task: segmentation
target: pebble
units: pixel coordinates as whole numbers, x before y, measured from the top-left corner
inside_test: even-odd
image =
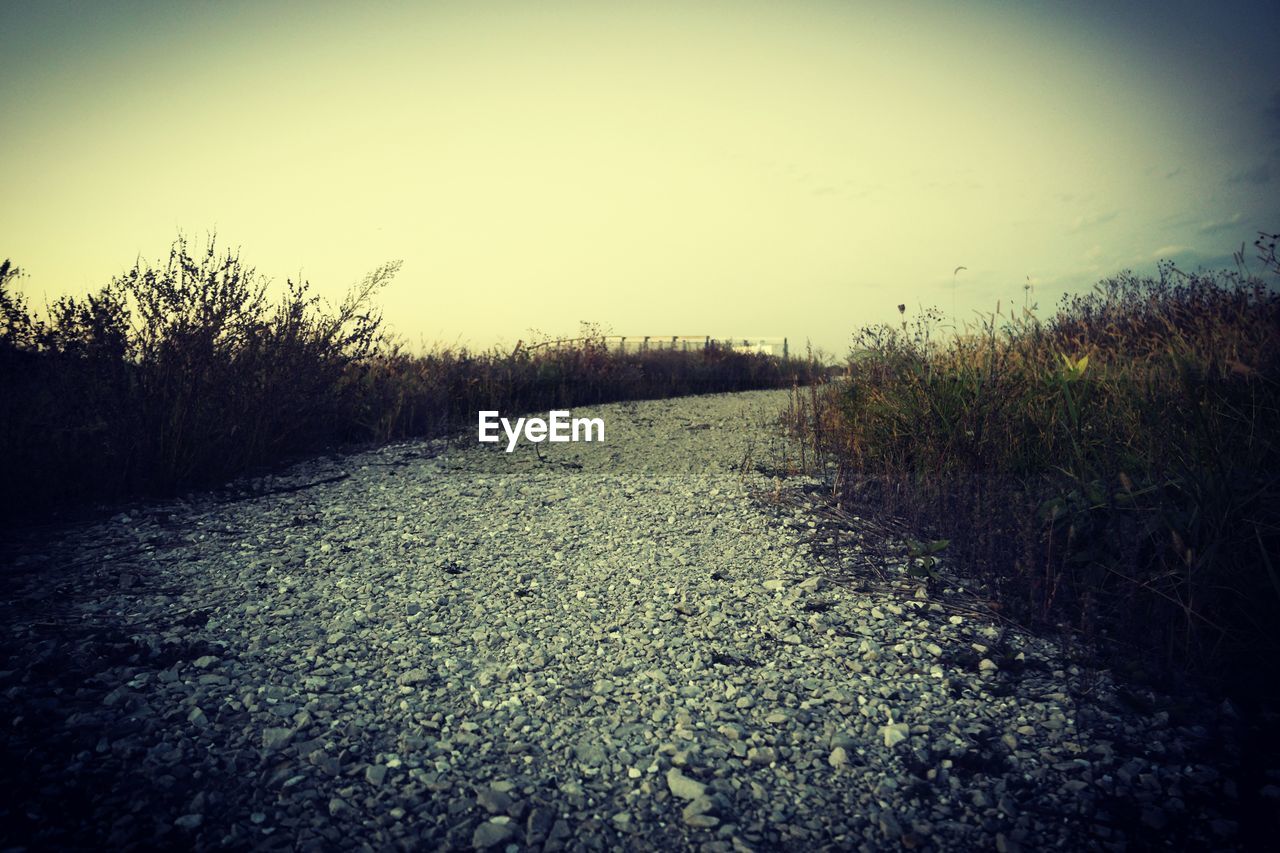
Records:
[[[671,793],[677,797],[688,800],[694,800],[704,795],[706,786],[702,783],[687,777],[678,769],[673,767],[667,771],[666,780]]]
[[[486,849],[501,844],[514,838],[516,834],[516,829],[507,817],[495,817],[481,823],[475,828],[471,841],[472,847],[476,849]]]
[[[292,729],[281,727],[268,727],[262,730],[261,741],[263,749],[268,750],[277,750],[282,749],[290,743],[295,733]]]
[[[836,519],[809,511],[831,484],[815,474],[776,478],[762,449],[773,445],[786,391],[601,406],[609,428],[606,444],[521,446],[512,454],[467,442],[411,442],[308,460],[261,478],[259,496],[239,501],[197,494],[52,533],[43,551],[14,552],[3,670],[6,734],[39,782],[9,791],[8,815],[35,815],[5,845],[25,849],[340,848],[733,851],[791,849],[1118,849],[1150,846],[1234,849],[1242,843],[1231,756],[1201,745],[1241,724],[1235,709],[1214,704],[1172,716],[1168,699],[1146,691],[1142,703],[1118,701],[1116,675],[1077,664],[1050,638],[1029,636],[986,620],[953,578],[921,585],[892,556],[906,547],[872,523],[841,515],[839,554],[826,545]],[[1093,814],[1106,801],[1108,837],[1095,840],[1093,823],[1044,817]],[[1267,804],[1280,797],[1273,771],[1248,792]],[[57,804],[75,796],[77,823]]]
[[[908,739],[910,732],[910,728],[908,724],[903,723],[891,724],[881,727],[881,732],[885,746],[891,748]]]

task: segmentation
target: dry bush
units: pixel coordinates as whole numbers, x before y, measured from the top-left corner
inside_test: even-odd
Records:
[[[940,341],[931,336],[937,317],[862,330],[848,368],[851,381],[830,385],[793,420],[816,452],[839,463],[842,498],[866,511],[890,512],[951,543],[946,560],[987,589],[1015,619],[1070,625],[1151,670],[1227,673],[1237,664],[1280,661],[1280,581],[1274,556],[1280,543],[1280,297],[1260,279],[1235,273],[1183,273],[1166,264],[1155,279],[1123,275],[1105,280],[1091,294],[1065,299],[1054,317],[1042,322],[1029,312],[992,316],[962,336]]]

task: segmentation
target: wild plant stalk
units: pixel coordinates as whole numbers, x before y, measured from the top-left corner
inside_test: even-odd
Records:
[[[690,352],[619,353],[608,349],[599,331],[588,327],[573,345],[478,352],[441,347],[413,356],[385,332],[374,300],[400,268],[397,261],[383,265],[358,282],[336,307],[325,305],[304,282],[289,282],[273,302],[270,286],[233,252],[218,251],[212,239],[200,250],[180,236],[163,263],[140,263],[93,295],[58,300],[45,317],[31,311],[14,286],[20,271],[7,261],[0,268],[0,437],[7,452],[0,501],[8,518],[86,502],[174,492],[213,483],[332,445],[437,435],[474,426],[477,409],[496,409],[513,414],[630,399],[784,386],[811,373],[809,362],[738,353],[716,345]]]
[[[1116,646],[1157,650],[1166,662],[1208,670],[1263,652],[1280,661],[1280,588],[1266,568],[1280,543],[1280,451],[1275,424],[1280,423],[1280,297],[1261,280],[1233,273],[1184,275],[1166,266],[1155,279],[1124,275],[1102,282],[1092,294],[1065,299],[1055,316],[1042,322],[1029,311],[994,314],[942,344],[930,335],[937,315],[862,330],[848,366],[852,381],[823,388],[820,420],[802,425],[813,447],[839,462],[845,499],[899,515],[955,543],[946,554],[1026,620],[1068,623]]]

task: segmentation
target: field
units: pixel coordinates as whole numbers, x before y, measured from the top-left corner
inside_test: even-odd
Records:
[[[233,252],[218,251],[212,242],[198,250],[179,238],[163,265],[140,264],[87,298],[63,297],[41,316],[16,291],[20,270],[6,261],[0,272],[0,439],[6,449],[2,509],[11,521],[61,509],[206,487],[321,450],[403,438],[441,436],[474,426],[478,409],[514,415],[607,402],[788,386],[807,375],[809,362],[734,351],[714,343],[688,351],[619,352],[592,326],[568,344],[549,341],[477,352],[445,346],[414,354],[388,332],[375,306],[376,295],[398,271],[395,263],[374,270],[337,306],[325,304],[302,282],[289,282],[278,294]]]
[[[957,335],[943,335],[939,314],[903,318],[900,325],[862,329],[842,380],[795,396],[789,418],[809,457],[836,467],[834,490],[845,507],[893,516],[920,532],[911,554],[916,575],[933,583],[944,566],[980,588],[1005,615],[1023,624],[1066,627],[1108,654],[1114,666],[1151,679],[1189,672],[1227,679],[1241,695],[1272,693],[1280,644],[1280,580],[1275,556],[1280,545],[1280,387],[1280,297],[1263,278],[1237,273],[1185,273],[1165,264],[1155,278],[1125,274],[1102,281],[1091,293],[1064,299],[1052,317],[1042,320],[1026,308],[993,313]],[[1258,241],[1268,273],[1278,272],[1273,237]]]

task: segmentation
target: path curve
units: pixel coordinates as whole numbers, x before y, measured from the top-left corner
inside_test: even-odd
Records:
[[[1106,677],[1068,667],[1056,647],[963,614],[943,598],[869,591],[831,580],[815,552],[824,530],[812,517],[769,498],[805,487],[805,478],[776,482],[752,465],[776,452],[776,419],[785,391],[600,406],[607,441],[505,453],[491,446],[412,443],[303,463],[255,488],[310,487],[252,497],[219,495],[138,508],[16,556],[6,582],[5,752],[29,768],[2,809],[6,844],[293,849],[808,849],[829,848],[1038,849],[1122,840],[1125,832],[1195,831],[1229,846],[1233,827],[1188,814],[1184,764],[1199,767],[1196,733],[1173,727],[1166,714],[1123,709]]]

